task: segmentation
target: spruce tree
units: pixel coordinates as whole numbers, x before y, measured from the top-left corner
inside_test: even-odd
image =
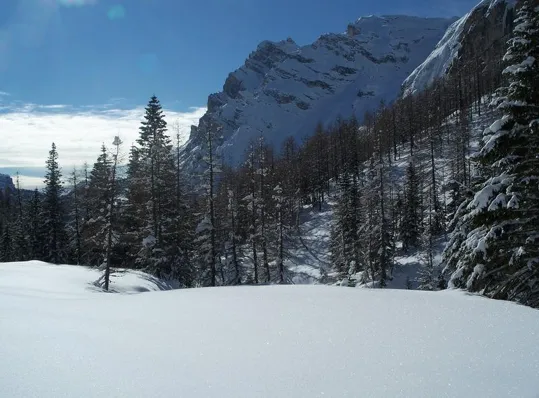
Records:
[[[28,260],[28,247],[26,225],[26,220],[24,212],[24,207],[22,195],[22,191],[20,187],[20,180],[19,175],[17,172],[16,181],[16,193],[15,214],[12,229],[13,255],[15,260],[20,261]]]
[[[65,212],[62,200],[63,187],[61,179],[62,175],[58,162],[58,154],[56,149],[56,145],[52,142],[52,147],[49,153],[49,157],[46,163],[47,170],[44,183],[45,185],[41,210],[42,211],[41,218],[44,241],[44,247],[43,252],[45,261],[58,264],[66,260],[67,237],[65,226]]]
[[[5,223],[0,240],[1,241],[0,258],[1,262],[10,262],[15,260],[14,256],[15,256],[13,245],[13,240],[11,232],[11,227],[9,223]]]
[[[509,46],[504,58],[507,65],[503,72],[507,84],[498,90],[498,96],[494,103],[504,115],[484,132],[484,144],[477,158],[483,179],[476,185],[474,196],[462,203],[456,216],[455,229],[443,256],[447,271],[451,273],[450,286],[476,291],[494,298],[512,300],[539,308],[539,183],[539,87],[539,8],[535,0],[523,0],[518,7],[514,36],[508,42]]]
[[[128,172],[128,197],[130,202],[126,214],[129,221],[129,233],[134,240],[134,248],[141,248],[136,255],[136,263],[157,276],[165,278],[178,279],[178,262],[174,261],[177,257],[177,228],[180,216],[176,205],[175,166],[171,142],[167,133],[167,125],[161,104],[156,96],[152,96],[146,108],[144,119],[141,123],[139,139],[137,141],[138,146],[132,148]]]
[[[29,253],[28,254],[28,259],[35,260],[40,260],[43,258],[44,238],[41,226],[41,195],[37,188],[34,191],[32,196],[26,206],[27,207],[26,214],[27,236]]]
[[[351,275],[364,269],[363,257],[361,254],[361,242],[359,233],[360,229],[361,221],[360,194],[356,176],[345,172],[341,177],[339,183],[339,197],[335,213],[335,220],[331,232],[331,248],[333,269],[339,274],[339,278]]]
[[[84,250],[86,254],[86,264],[94,266],[100,266],[105,263],[107,239],[108,211],[108,207],[110,200],[110,180],[111,176],[112,162],[106,146],[102,143],[101,152],[93,166],[89,177],[87,201],[88,211],[88,218],[84,224],[83,233],[82,235]]]
[[[78,172],[75,167],[70,174],[70,183],[72,187],[72,197],[70,203],[70,221],[68,226],[72,256],[74,262],[79,266],[82,262],[83,253],[82,248],[82,238],[81,234],[82,222],[82,206],[78,176]]]

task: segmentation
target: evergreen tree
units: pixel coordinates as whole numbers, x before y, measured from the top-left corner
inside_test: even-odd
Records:
[[[62,175],[58,162],[58,155],[55,144],[53,142],[46,165],[47,170],[44,183],[45,187],[43,196],[41,220],[42,224],[44,241],[44,248],[43,252],[45,261],[58,264],[66,260],[66,246],[67,238],[65,226],[65,212],[61,197],[63,192],[63,188],[61,179]]]
[[[144,119],[141,123],[139,139],[137,141],[138,147],[132,147],[128,171],[128,198],[130,202],[127,209],[128,233],[134,244],[133,248],[141,248],[134,257],[137,264],[157,276],[165,278],[178,279],[179,272],[177,258],[177,227],[180,215],[176,206],[175,165],[171,142],[167,133],[167,126],[161,105],[157,97],[152,96],[146,108]]]
[[[142,260],[138,257],[142,249],[143,235],[143,224],[146,208],[145,204],[148,200],[144,174],[142,165],[140,149],[133,145],[130,150],[129,161],[127,169],[127,183],[126,202],[121,212],[121,237],[120,242],[123,260],[123,267],[139,269],[143,267]]]
[[[80,189],[77,169],[74,168],[70,176],[70,182],[73,188],[72,195],[70,217],[70,222],[68,225],[70,240],[71,251],[73,254],[73,259],[77,266],[81,264],[83,255],[82,248],[82,242],[81,229],[82,225]]]
[[[113,144],[115,148],[111,169],[111,175],[108,186],[108,200],[106,208],[106,232],[107,236],[106,245],[105,270],[103,277],[104,277],[104,288],[107,292],[109,288],[112,260],[112,254],[116,220],[115,215],[116,208],[115,203],[117,191],[116,180],[118,160],[120,149],[122,142],[118,135],[114,139]]]
[[[101,152],[93,166],[89,177],[87,201],[88,211],[88,218],[84,224],[83,235],[84,249],[86,253],[86,261],[88,265],[96,266],[100,266],[105,263],[107,242],[108,220],[108,208],[110,201],[110,182],[112,167],[112,162],[106,146],[102,143]]]
[[[15,255],[13,245],[13,240],[11,232],[11,227],[9,223],[6,223],[4,226],[1,237],[1,244],[0,257],[2,262],[10,262],[15,260]]]
[[[28,245],[26,233],[26,220],[24,212],[22,193],[20,186],[19,174],[17,172],[16,181],[16,199],[15,218],[13,224],[12,230],[13,256],[16,261],[24,261],[28,260]]]
[[[361,222],[360,194],[356,176],[344,173],[339,182],[339,189],[340,193],[335,214],[335,219],[331,234],[331,248],[333,268],[342,278],[364,269],[363,259],[361,247],[361,239],[359,234]]]
[[[452,272],[450,286],[481,292],[490,297],[516,301],[539,308],[539,234],[537,226],[539,222],[539,141],[538,137],[539,110],[539,9],[536,0],[523,0],[518,7],[514,37],[509,40],[509,46],[504,59],[507,65],[503,73],[508,84],[499,90],[495,104],[504,116],[485,131],[484,144],[477,159],[483,178],[476,187],[474,196],[461,204],[456,216],[456,225],[444,254],[445,271]]]
[[[27,205],[26,217],[27,233],[28,247],[29,251],[28,255],[28,259],[34,260],[38,260],[42,259],[43,253],[43,249],[45,244],[41,226],[41,196],[37,188],[34,191],[32,196]]]

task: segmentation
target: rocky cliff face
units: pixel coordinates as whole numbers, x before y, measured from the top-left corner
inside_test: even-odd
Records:
[[[489,65],[488,61],[502,52],[506,41],[512,30],[514,0],[483,0],[468,13],[452,24],[434,50],[421,65],[417,67],[405,81],[403,85],[404,95],[408,95],[426,88],[436,79],[457,69],[465,63],[473,59],[477,59],[485,64],[483,73],[488,72]]]
[[[209,96],[207,112],[201,119],[198,127],[193,127],[183,153],[188,167],[196,167],[201,158],[206,128],[219,129],[217,145],[226,163],[236,164],[241,161],[245,150],[251,140],[264,136],[267,141],[277,147],[289,136],[300,138],[313,132],[317,123],[330,123],[339,116],[348,117],[354,114],[361,119],[365,112],[376,109],[382,100],[391,101],[399,94],[402,82],[432,51],[453,20],[436,18],[424,18],[401,16],[371,17],[361,18],[349,26],[344,34],[323,34],[314,44],[299,47],[292,39],[276,42],[263,41],[239,69],[231,73],[224,83],[223,91]]]
[[[0,174],[0,191],[10,190],[11,192],[15,192],[15,187],[12,178],[8,175],[4,174]]]

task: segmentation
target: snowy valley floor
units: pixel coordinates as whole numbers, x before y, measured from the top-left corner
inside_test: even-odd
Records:
[[[539,312],[516,304],[485,299],[454,291],[430,293],[421,291],[362,289],[321,286],[278,286],[217,288],[163,291],[167,286],[142,273],[125,273],[114,278],[113,287],[124,294],[106,294],[90,285],[100,275],[95,271],[73,266],[54,266],[36,262],[0,264],[0,397],[20,398],[39,397],[247,397],[539,397]]]

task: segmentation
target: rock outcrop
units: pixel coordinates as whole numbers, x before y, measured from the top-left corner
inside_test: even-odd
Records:
[[[361,119],[366,112],[376,109],[382,100],[388,102],[399,96],[402,82],[432,51],[454,19],[408,17],[404,16],[371,16],[359,19],[348,26],[347,31],[341,34],[324,34],[312,45],[298,46],[291,38],[278,42],[263,41],[249,56],[242,67],[230,74],[224,83],[223,91],[209,96],[207,113],[201,118],[199,126],[192,128],[190,137],[183,151],[184,162],[193,172],[199,167],[205,144],[205,133],[207,128],[218,129],[217,147],[226,163],[237,164],[243,159],[244,152],[250,141],[262,136],[277,148],[289,135],[300,139],[313,133],[317,123],[329,124],[339,116],[348,117],[354,114]]]

